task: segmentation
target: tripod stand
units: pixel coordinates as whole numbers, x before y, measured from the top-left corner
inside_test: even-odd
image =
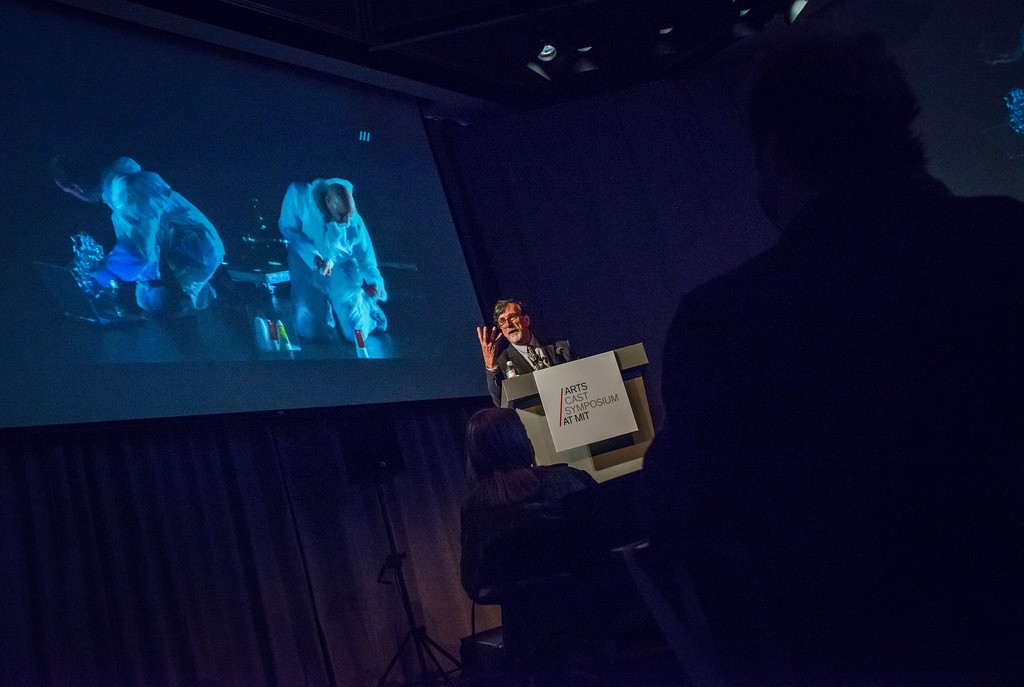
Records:
[[[417,624],[410,599],[402,565],[405,554],[398,551],[397,545],[386,499],[382,480],[377,479],[377,494],[388,539],[390,551],[381,567],[378,577],[378,583],[388,584],[384,578],[389,570],[394,572],[409,627],[410,628],[377,684],[377,687],[384,687],[387,678],[410,643],[415,647],[420,671],[419,679],[407,682],[406,685],[454,684],[448,677],[450,671],[444,671],[434,651],[438,652],[450,661],[454,666],[453,670],[461,669],[461,663],[428,636],[424,625]],[[427,658],[429,658],[434,668],[428,669]]]

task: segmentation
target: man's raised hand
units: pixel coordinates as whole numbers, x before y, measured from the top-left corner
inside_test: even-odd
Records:
[[[482,353],[486,368],[493,369],[497,366],[497,346],[503,335],[497,327],[477,327],[477,331]]]

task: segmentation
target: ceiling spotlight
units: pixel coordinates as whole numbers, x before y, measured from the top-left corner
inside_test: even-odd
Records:
[[[789,10],[789,23],[793,23],[804,9],[808,3],[808,0],[795,0],[792,4]]]
[[[544,43],[536,57],[543,62],[549,62],[553,60],[557,57],[557,49],[552,43]]]
[[[668,56],[675,55],[677,51],[673,40],[668,36],[674,31],[674,26],[666,22],[658,23],[657,36],[654,40],[653,53],[659,56]]]
[[[538,75],[546,80],[550,81],[552,80],[544,68],[544,67],[537,63],[532,61],[527,63],[527,67]]]

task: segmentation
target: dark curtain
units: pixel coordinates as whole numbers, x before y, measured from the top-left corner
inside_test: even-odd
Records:
[[[457,656],[459,638],[469,633],[469,604],[458,582],[458,506],[464,492],[461,434],[465,419],[479,404],[448,402],[429,408],[378,409],[398,439],[401,455],[379,481],[347,465],[343,448],[357,446],[341,432],[352,427],[351,410],[268,416],[181,419],[134,424],[6,432],[0,439],[0,573],[5,584],[0,600],[0,685],[375,685],[409,629],[391,573],[377,580],[388,549],[378,494],[385,497],[400,548],[408,554],[404,567],[416,615],[431,637]],[[402,655],[391,678],[419,675],[412,647]],[[486,627],[500,622],[492,611],[479,617]]]

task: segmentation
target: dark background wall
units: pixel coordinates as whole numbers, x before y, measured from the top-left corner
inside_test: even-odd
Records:
[[[0,578],[6,581],[0,604],[0,684],[153,685],[375,684],[407,629],[394,587],[376,583],[387,545],[373,481],[352,478],[350,462],[387,427],[397,440],[400,468],[387,476],[386,495],[406,561],[415,608],[431,635],[452,652],[469,629],[470,605],[458,585],[458,505],[466,491],[460,433],[468,414],[487,403],[482,395],[470,401],[238,417],[219,417],[4,432],[0,438]],[[471,123],[431,122],[433,144],[479,290],[482,314],[496,297],[514,295],[531,304],[538,330],[567,335],[587,354],[642,341],[650,355],[651,401],[657,409],[664,334],[679,296],[771,245],[777,234],[756,210],[753,164],[738,115],[749,50],[729,51],[683,77],[584,102]],[[884,11],[867,2],[832,3],[830,13],[841,25],[879,29],[887,36],[921,96],[921,128],[936,174],[958,192],[1024,194],[1024,158],[1014,157],[1017,140],[999,135],[1006,116],[1002,95],[1011,87],[1024,87],[1021,59],[991,66],[978,58],[984,38],[1006,31],[1019,38],[1023,14],[1009,3],[899,2]],[[402,672],[416,671],[411,653],[399,662]],[[494,610],[483,610],[480,623],[496,623]],[[359,416],[378,418],[369,429]]]
[[[466,127],[447,125],[441,132],[453,152],[462,200],[471,210],[470,230],[486,267],[479,292],[484,303],[511,296],[524,300],[533,312],[533,325],[538,331],[567,336],[584,353],[596,353],[639,342],[644,343],[652,362],[648,383],[657,415],[662,342],[680,295],[766,249],[776,238],[775,228],[759,214],[756,199],[756,174],[739,115],[743,73],[736,68],[748,55],[741,49],[673,82],[662,82],[592,100],[482,122]]]

